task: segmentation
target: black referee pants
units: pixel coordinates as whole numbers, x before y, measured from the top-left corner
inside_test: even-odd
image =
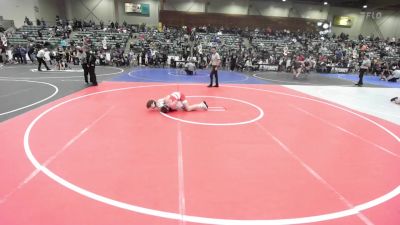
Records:
[[[357,84],[358,85],[363,85],[363,77],[364,75],[367,71],[367,69],[360,69],[359,76],[359,80]]]
[[[212,66],[212,69],[210,75],[210,82],[209,86],[212,86],[213,84],[213,79],[215,75],[216,85],[214,86],[219,86],[218,77],[218,73],[217,66]]]
[[[38,71],[41,71],[41,65],[44,64],[44,66],[45,66],[47,70],[51,70],[50,69],[47,65],[44,59],[40,57],[37,58],[38,62]]]

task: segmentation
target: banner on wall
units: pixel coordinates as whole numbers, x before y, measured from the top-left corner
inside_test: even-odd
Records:
[[[125,13],[132,13],[142,15],[149,16],[150,12],[150,6],[149,4],[145,4],[141,3],[140,4],[134,3],[125,3]]]
[[[352,17],[348,16],[334,16],[333,21],[333,26],[339,27],[350,28],[354,25],[353,24],[354,19]]]

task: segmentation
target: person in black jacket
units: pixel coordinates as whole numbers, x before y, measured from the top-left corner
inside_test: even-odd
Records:
[[[95,68],[96,58],[95,54],[92,51],[88,51],[86,55],[87,66],[90,79],[90,82],[95,86],[97,86],[97,80],[95,72]]]
[[[77,48],[79,52],[78,56],[79,58],[80,63],[84,72],[84,79],[86,84],[88,84],[88,71],[87,58],[86,49],[84,48],[79,48],[81,47]]]

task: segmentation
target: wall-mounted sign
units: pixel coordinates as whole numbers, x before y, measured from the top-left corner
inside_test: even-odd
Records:
[[[353,24],[353,20],[354,20],[352,17],[348,16],[334,16],[333,21],[333,26],[340,27],[351,28]]]
[[[145,4],[141,3],[140,4],[134,3],[125,3],[125,12],[127,13],[131,13],[143,15],[149,16],[150,12],[150,6],[149,4]]]

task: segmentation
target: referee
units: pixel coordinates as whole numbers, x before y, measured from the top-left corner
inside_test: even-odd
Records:
[[[365,53],[364,58],[361,64],[359,74],[359,79],[358,83],[355,84],[355,85],[360,87],[363,86],[363,79],[364,75],[368,70],[371,66],[371,61],[368,56],[368,54],[367,56]]]
[[[209,83],[208,87],[213,87],[213,77],[215,76],[216,83],[214,87],[219,87],[218,78],[218,68],[221,62],[220,55],[216,52],[216,48],[214,47],[212,47],[211,50],[212,56],[211,54],[211,59],[209,65],[211,65],[212,69],[211,68],[210,79],[210,85]]]
[[[47,65],[44,59],[45,57],[45,51],[47,51],[47,48],[42,49],[44,48],[41,49],[39,50],[36,57],[37,57],[38,63],[38,71],[42,71],[41,68],[42,63],[46,68],[47,70],[51,70],[50,69]]]

